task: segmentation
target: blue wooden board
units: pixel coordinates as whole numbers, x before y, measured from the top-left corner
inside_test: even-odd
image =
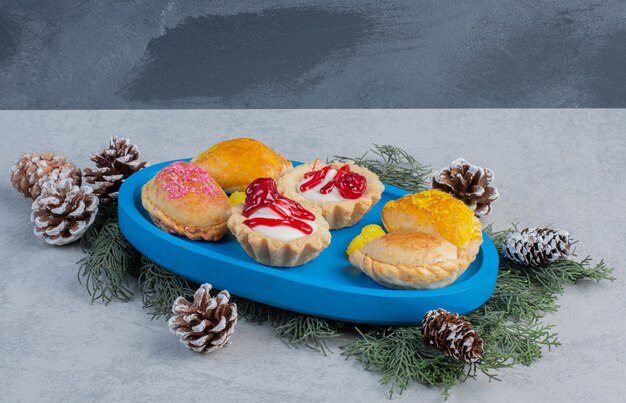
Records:
[[[228,234],[219,242],[194,241],[166,233],[155,226],[141,204],[141,187],[172,160],[145,168],[126,180],[119,193],[119,222],[123,234],[142,254],[174,273],[198,283],[210,283],[219,289],[226,289],[233,294],[267,304],[294,311],[343,321],[387,325],[404,325],[419,324],[424,314],[430,309],[443,308],[453,312],[466,313],[482,305],[491,295],[495,287],[498,269],[498,256],[493,244],[486,234],[478,256],[465,273],[450,286],[432,290],[393,290],[382,287],[350,264],[345,254],[346,247],[365,224],[381,224],[380,212],[385,203],[408,193],[388,184],[379,203],[354,227],[331,231],[332,239],[330,246],[311,262],[295,268],[274,268],[257,263],[247,255],[235,238]]]

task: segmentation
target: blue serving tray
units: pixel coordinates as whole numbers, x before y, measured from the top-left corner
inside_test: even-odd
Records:
[[[314,260],[302,266],[291,268],[276,268],[259,264],[248,256],[233,236],[228,234],[219,242],[194,241],[166,233],[155,226],[141,204],[141,189],[160,169],[175,161],[170,161],[151,166],[136,173],[126,180],[119,192],[119,223],[123,233],[130,243],[148,258],[172,272],[197,283],[210,283],[218,289],[226,289],[235,295],[289,310],[344,321],[385,325],[411,325],[420,323],[424,314],[431,309],[441,308],[458,313],[467,313],[482,305],[491,295],[495,287],[498,269],[498,255],[493,244],[486,234],[478,256],[465,273],[450,286],[431,290],[393,290],[382,287],[350,264],[345,253],[348,244],[366,224],[381,224],[380,214],[385,202],[401,197],[409,192],[387,184],[381,199],[363,219],[353,227],[331,231],[331,244]]]

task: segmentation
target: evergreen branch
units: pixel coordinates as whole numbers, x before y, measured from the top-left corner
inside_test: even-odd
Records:
[[[127,276],[130,266],[133,260],[134,249],[121,233],[116,218],[109,218],[100,225],[90,228],[88,238],[84,244],[87,249],[87,256],[79,261],[78,281],[82,283],[81,279],[84,281],[92,301],[101,300],[107,303],[114,299],[128,301],[132,295],[129,286]]]
[[[357,328],[360,338],[341,347],[345,356],[355,358],[367,369],[372,369],[381,375],[381,384],[390,386],[389,395],[390,399],[397,390],[401,394],[412,381],[419,381],[428,385],[443,386],[446,398],[452,386],[468,377],[472,377],[472,368],[467,368],[464,362],[446,356],[440,351],[423,343],[420,326],[408,327],[376,328],[367,332],[362,332]]]
[[[142,297],[143,307],[152,315],[152,319],[159,318],[164,315],[167,320],[172,314],[172,306],[175,299],[182,295],[190,301],[199,286],[181,277],[170,272],[146,258],[142,256],[139,280],[139,287]]]
[[[499,273],[494,292],[486,304],[490,311],[502,312],[507,317],[514,320],[520,320],[535,319],[543,317],[547,312],[555,312],[559,307],[556,303],[556,295],[559,294],[552,289],[544,288],[537,286],[527,277],[501,268]]]
[[[323,318],[282,310],[279,314],[272,319],[275,334],[284,339],[292,346],[302,345],[326,355],[330,350],[326,345],[327,340],[338,337],[342,335],[341,325],[339,322],[327,320]]]
[[[318,317],[297,313],[274,307],[239,297],[234,297],[238,307],[238,314],[242,317],[249,321],[260,323],[268,322],[274,329],[276,335],[284,339],[292,346],[302,345],[324,354],[330,351],[326,343],[329,339],[336,338],[342,335],[343,324],[342,323]]]
[[[333,157],[343,161],[348,160],[352,160],[357,164],[367,168],[378,175],[381,181],[403,189],[415,192],[421,191],[427,189],[430,184],[431,167],[420,163],[412,156],[402,149],[398,147],[390,145],[378,145],[374,144],[372,149],[362,156],[358,158],[354,158],[339,156]],[[368,158],[368,152],[374,153],[377,157],[373,158]]]

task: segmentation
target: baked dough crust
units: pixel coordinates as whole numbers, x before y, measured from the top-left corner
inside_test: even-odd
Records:
[[[464,248],[459,248],[436,234],[424,232],[393,232],[373,240],[360,249],[352,253],[349,257],[350,262],[374,280],[386,287],[396,289],[429,289],[445,287],[453,283],[467,269],[478,253],[482,240],[482,236],[472,239]]]
[[[242,214],[243,204],[232,207],[229,211],[229,217],[227,223],[229,229],[239,242],[249,256],[260,263],[270,266],[279,267],[292,267],[304,264],[314,259],[330,244],[331,238],[328,224],[317,210],[311,210],[316,216],[315,222],[317,226],[315,233],[290,241],[284,241],[272,238],[253,230],[243,222],[247,219]]]
[[[192,162],[206,170],[218,183],[226,193],[232,193],[236,191],[244,191],[251,182],[260,177],[270,177],[276,180],[283,172],[292,167],[292,163],[263,143],[257,140],[249,138],[238,138],[224,141],[216,144],[194,158]]]
[[[143,186],[141,197],[143,206],[158,227],[168,232],[185,236],[193,240],[218,241],[227,230],[226,222],[228,217],[227,213],[230,206],[228,198],[224,192],[217,186],[211,194],[188,193],[180,198],[170,198],[158,174]]]
[[[345,164],[349,164],[352,171],[365,177],[367,181],[367,188],[364,194],[357,199],[348,199],[336,202],[332,201],[328,202],[319,202],[311,200],[305,197],[300,193],[298,188],[305,174],[313,169],[315,162],[311,162],[303,164],[285,172],[278,180],[277,185],[279,193],[298,202],[308,209],[316,208],[321,210],[323,216],[329,224],[330,229],[338,229],[348,227],[355,224],[379,201],[384,190],[384,185],[380,181],[377,175],[366,168],[358,166],[352,161],[343,162],[335,161],[329,164],[319,163],[315,164],[315,169],[320,169],[330,164],[334,169],[338,169]]]

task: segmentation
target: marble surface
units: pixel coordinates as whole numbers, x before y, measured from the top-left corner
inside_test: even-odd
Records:
[[[291,348],[273,335],[271,327],[241,321],[232,340],[232,346],[210,355],[199,355],[185,349],[160,320],[150,321],[137,294],[130,303],[90,304],[85,288],[76,281],[77,261],[83,255],[77,246],[51,247],[34,237],[29,219],[30,203],[18,195],[8,181],[12,161],[25,152],[50,150],[60,152],[86,167],[89,153],[104,148],[110,135],[126,136],[139,145],[144,157],[155,162],[194,155],[217,141],[237,136],[251,136],[259,138],[291,158],[305,160],[336,154],[359,155],[372,143],[395,143],[437,168],[460,156],[493,169],[501,196],[489,220],[499,229],[514,221],[529,226],[550,224],[568,230],[579,240],[578,254],[602,257],[617,270],[615,283],[584,283],[566,288],[558,313],[547,315],[564,345],[548,353],[536,364],[501,371],[502,382],[488,383],[484,376],[454,388],[449,401],[517,402],[532,401],[620,401],[626,393],[622,378],[626,368],[625,322],[620,317],[626,313],[625,287],[626,181],[622,171],[626,161],[626,111],[614,110],[364,110],[135,111],[0,111],[0,172],[4,172],[0,187],[0,220],[5,228],[0,235],[1,267],[0,274],[0,401],[207,401],[387,401],[387,387],[379,385],[377,374],[363,370],[355,360],[345,361],[337,347],[341,341],[331,343],[334,353],[327,357],[304,348]],[[394,401],[441,402],[440,389],[414,384]]]

